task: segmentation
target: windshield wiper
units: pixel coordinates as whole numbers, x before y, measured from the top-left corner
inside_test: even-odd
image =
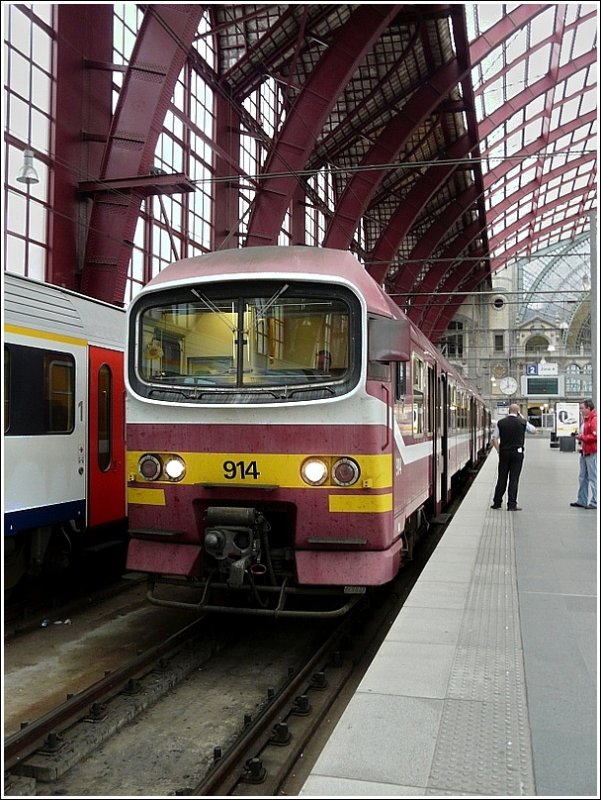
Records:
[[[284,292],[289,288],[289,284],[284,284],[279,290],[275,292],[273,296],[269,299],[263,307],[259,309],[260,313],[264,316],[269,309],[270,309]]]
[[[231,326],[223,317],[224,313],[212,300],[196,290],[193,287],[190,291],[208,310],[219,317],[219,319],[226,327],[231,334],[236,334],[236,328]]]

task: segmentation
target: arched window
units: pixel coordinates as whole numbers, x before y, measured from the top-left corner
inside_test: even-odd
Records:
[[[543,355],[548,352],[549,340],[545,337],[536,333],[528,339],[525,346],[526,354]]]

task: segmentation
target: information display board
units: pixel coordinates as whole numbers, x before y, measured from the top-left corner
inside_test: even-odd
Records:
[[[560,396],[559,377],[534,377],[526,376],[526,394],[536,396]]]

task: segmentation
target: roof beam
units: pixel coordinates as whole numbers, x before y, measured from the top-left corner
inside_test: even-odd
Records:
[[[450,161],[441,160],[440,164],[432,165],[417,182],[400,204],[380,236],[372,252],[367,268],[377,282],[382,282],[401,242],[407,234],[423,209],[429,201],[452,176],[460,166],[459,161],[463,159],[469,160],[470,153],[476,146],[469,135],[464,135],[449,147],[445,157]],[[470,199],[470,204],[478,198],[477,189]]]
[[[357,172],[349,180],[337,204],[335,213],[328,226],[323,242],[323,246],[344,249],[350,246],[357,225],[382,181],[390,172],[390,162],[394,162],[414,133],[429,115],[434,112],[441,102],[458,83],[466,71],[461,69],[458,61],[455,60],[436,71],[411,98],[383,130],[362,161],[361,167],[375,166],[373,170]]]
[[[535,191],[539,198],[542,188],[551,181],[557,180],[567,173],[589,164],[594,164],[596,160],[596,154],[590,154],[566,163],[544,174],[541,178],[536,177],[527,184],[522,186],[512,194],[499,203],[494,205],[488,218],[489,225],[494,225],[499,218],[504,216],[524,198],[531,197]],[[538,202],[532,202],[532,208],[535,214],[539,206]],[[529,234],[534,235],[532,229]],[[541,212],[544,213],[544,204]],[[594,170],[590,170],[593,175]]]
[[[518,30],[526,25],[537,16],[550,8],[549,4],[520,4],[482,34],[470,44],[469,51],[471,63],[474,67],[490,54]]]
[[[474,252],[468,252],[468,247],[481,233],[480,222],[476,220],[469,224],[432,265],[421,281],[412,285],[409,290],[399,289],[398,305],[402,305],[406,301],[410,302],[412,298],[425,294],[429,296],[434,293],[439,294],[438,288],[448,276],[449,271],[458,266],[458,261],[473,260]],[[395,282],[388,290],[393,297],[396,292],[397,286]],[[422,318],[425,313],[425,308],[420,317],[415,319],[416,324],[421,327]],[[482,248],[482,258],[487,257]]]
[[[561,221],[552,220],[550,224],[543,224],[534,234],[532,240],[524,239],[509,247],[505,246],[505,241],[499,236],[498,243],[499,247],[503,247],[502,256],[495,256],[491,246],[491,255],[492,271],[494,272],[508,265],[512,259],[530,254],[538,243],[546,237],[550,237],[559,230],[573,228],[574,236],[586,229],[583,217],[582,207],[574,208],[572,213],[562,214]],[[577,198],[581,195],[577,192],[570,197]],[[565,202],[565,198],[561,198],[558,203]],[[588,213],[589,219],[592,208]],[[577,225],[581,225],[580,231]]]
[[[447,329],[449,323],[453,318],[469,294],[475,290],[488,275],[487,268],[482,265],[466,278],[460,287],[461,294],[449,294],[446,302],[438,306],[432,306],[428,313],[422,329],[425,335],[436,345]]]

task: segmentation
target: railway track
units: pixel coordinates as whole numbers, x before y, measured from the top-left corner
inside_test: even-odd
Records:
[[[262,632],[253,637],[244,621],[234,620],[224,626],[222,618],[211,617],[198,620],[85,689],[68,697],[66,701],[6,739],[4,743],[5,796],[23,794],[24,787],[40,784],[51,784],[53,793],[78,795],[90,793],[88,778],[76,789],[67,788],[78,781],[81,762],[85,759],[87,772],[92,760],[122,734],[129,724],[134,722],[141,730],[141,740],[152,742],[154,737],[151,731],[145,736],[145,717],[163,702],[176,702],[181,687],[188,688],[214,669],[215,679],[195,692],[195,700],[208,710],[212,685],[219,687],[227,680],[233,697],[238,693],[241,699],[227,709],[227,720],[219,719],[219,709],[206,715],[214,714],[213,729],[224,729],[222,740],[224,749],[279,692],[288,679],[302,670],[307,653],[315,650],[313,625],[298,626],[298,652],[290,653],[295,643],[290,641],[284,652],[279,652],[277,670],[270,666],[278,647],[273,640],[273,625],[261,623]],[[240,670],[240,675],[232,675],[241,662],[249,663],[248,653],[257,650],[255,670],[265,676],[264,687],[244,688],[244,673],[253,671],[251,666]],[[181,711],[165,712],[176,736]],[[210,766],[210,761],[205,753],[199,760],[199,780]],[[174,792],[185,782],[175,775],[171,780]],[[271,640],[273,651],[266,654],[267,640]],[[319,637],[324,635],[325,625],[319,625]],[[221,654],[225,664],[215,666]],[[207,740],[206,734],[198,734],[199,741]]]
[[[108,673],[102,679],[85,690],[67,697],[64,702],[33,722],[23,726],[20,731],[4,740],[4,770],[25,774],[37,774],[34,764],[26,760],[34,754],[59,756],[67,742],[66,732],[74,729],[77,723],[106,720],[107,704],[121,693],[132,695],[140,693],[143,680],[155,670],[166,670],[167,661],[174,658],[186,643],[197,636],[205,623],[205,619],[199,619],[159,645],[148,650],[119,669]],[[48,775],[57,774],[56,769],[49,767],[43,774]],[[87,754],[83,748],[78,750],[76,756],[80,758]]]
[[[215,667],[215,685],[235,684],[230,664],[248,662],[248,647],[253,648],[252,636],[241,642],[242,621],[226,626],[214,617],[195,622],[78,694],[4,741],[5,795],[21,794],[24,782],[52,785],[52,793],[82,794],[72,789],[72,782],[80,780],[81,762],[93,760],[114,739],[135,719],[139,738],[152,743],[153,731],[145,732],[144,713],[168,694],[173,700],[183,682],[192,683],[201,674],[210,670],[220,654],[230,651],[225,667]],[[230,711],[229,730],[215,747],[207,744],[193,783],[186,782],[186,775],[171,777],[171,793],[215,796],[245,794],[260,784],[261,795],[283,784],[308,742],[356,671],[360,653],[366,654],[367,639],[374,635],[363,611],[342,619],[323,621],[316,635],[314,622],[296,625],[298,652],[290,654],[290,643],[282,636],[279,669],[280,681],[262,688],[261,697]],[[269,662],[274,652],[266,652],[266,640],[273,640],[273,630],[282,626],[264,620],[256,637],[256,657]],[[200,689],[195,694],[199,703],[208,708]],[[167,712],[177,730],[177,714]],[[213,730],[221,725],[216,709],[214,722]],[[207,741],[207,735],[198,733],[198,738]]]
[[[148,796],[156,793],[201,796],[233,796],[295,794],[302,771],[311,769],[312,738],[334,724],[371,660],[445,528],[436,523],[398,579],[343,618],[333,620],[282,622],[218,616],[198,620],[116,670],[5,740],[5,796],[23,794],[22,781],[52,784],[52,794],[129,794]],[[163,785],[159,786],[137,749],[144,742],[145,758],[156,764]],[[124,787],[117,761],[122,761],[132,786]],[[96,778],[102,788],[93,791]]]

